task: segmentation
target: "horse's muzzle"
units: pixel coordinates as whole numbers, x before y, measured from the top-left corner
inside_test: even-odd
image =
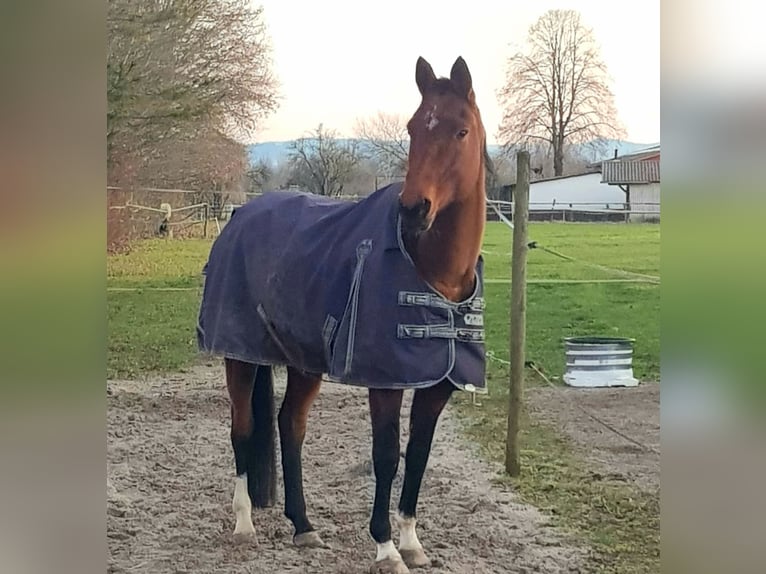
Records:
[[[433,219],[429,217],[431,205],[430,200],[424,199],[419,203],[412,207],[407,207],[400,202],[399,208],[402,224],[402,230],[405,234],[416,236],[430,228]]]

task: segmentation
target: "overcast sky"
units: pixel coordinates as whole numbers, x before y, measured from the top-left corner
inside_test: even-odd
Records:
[[[265,7],[265,18],[273,46],[274,69],[281,84],[282,101],[278,110],[265,121],[256,141],[277,141],[298,138],[321,123],[345,136],[352,136],[355,118],[373,115],[379,111],[411,116],[420,101],[413,75],[418,55],[430,61],[437,76],[447,76],[456,56],[462,56],[468,64],[490,143],[494,143],[502,114],[496,93],[504,83],[507,59],[524,40],[530,26],[549,8],[571,8],[579,11],[586,26],[592,27],[611,77],[618,113],[627,130],[627,140],[649,144],[660,140],[660,0],[635,3],[594,0],[500,2],[496,0],[442,1],[388,0],[384,2],[353,2],[349,0],[296,1],[282,0],[252,0]]]

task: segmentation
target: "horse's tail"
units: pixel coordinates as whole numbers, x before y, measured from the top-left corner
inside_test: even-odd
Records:
[[[251,402],[253,419],[253,428],[247,448],[247,463],[248,491],[252,504],[257,508],[269,507],[275,505],[276,493],[276,447],[274,391],[272,369],[271,365],[259,365],[257,368]]]

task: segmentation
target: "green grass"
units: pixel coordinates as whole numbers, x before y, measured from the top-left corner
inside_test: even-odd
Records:
[[[556,524],[592,548],[587,571],[614,574],[646,574],[659,572],[659,496],[638,490],[621,482],[595,479],[585,462],[576,457],[567,438],[524,413],[520,433],[522,476],[517,479],[498,477],[511,483],[524,500],[547,512]],[[587,335],[634,337],[634,373],[640,380],[659,381],[659,287],[651,284],[531,284],[527,288],[527,360],[533,360],[548,376],[559,380],[565,369],[563,337]],[[636,273],[659,275],[659,226],[647,225],[583,224],[531,224],[528,238],[574,258]],[[508,366],[490,360],[487,373],[490,395],[481,399],[482,407],[473,407],[468,398],[459,395],[456,401],[467,435],[480,444],[486,457],[500,463],[504,462],[508,398]],[[487,350],[502,360],[508,360],[510,284],[488,283],[485,287],[488,311],[485,319]],[[620,278],[606,272],[558,258],[537,248],[528,252],[527,279],[597,279]],[[510,279],[511,230],[500,224],[488,224],[485,242],[486,278]],[[526,385],[543,384],[527,370]]]
[[[660,227],[656,225],[644,224],[578,224],[536,223],[529,223],[528,239],[578,260],[638,273],[659,276]],[[538,249],[529,250],[527,274],[528,279],[608,279],[621,277],[574,262],[567,261]],[[512,231],[502,223],[491,222],[487,224],[484,243],[485,257],[487,264],[487,278],[497,278],[510,279],[510,269],[512,238]]]
[[[202,270],[212,244],[211,240],[202,239],[172,240],[153,239],[138,242],[128,254],[110,255],[107,259],[107,275],[109,287],[193,287],[202,285]]]
[[[659,571],[659,497],[639,492],[624,484],[595,479],[584,463],[576,457],[564,436],[524,415],[521,434],[523,476],[511,481],[523,499],[548,512],[561,527],[592,548],[588,573],[633,574]],[[108,257],[107,286],[138,289],[108,292],[108,349],[107,372],[108,377],[134,377],[153,372],[179,371],[193,364],[197,357],[195,328],[202,283],[201,271],[212,243],[208,240],[152,241],[140,242],[130,254]],[[659,380],[659,286],[639,283],[579,284],[533,284],[528,285],[527,332],[527,357],[551,377],[560,378],[564,371],[563,337],[582,335],[634,337],[634,373],[642,380]],[[637,273],[659,275],[660,229],[655,225],[531,223],[529,227],[529,239],[574,258]],[[480,443],[488,459],[503,461],[507,405],[508,368],[492,360],[488,365],[489,394],[477,409],[461,394],[456,402],[468,435]],[[487,349],[500,359],[508,360],[510,283],[485,284]],[[538,249],[528,251],[528,279],[611,279],[619,276],[562,259]],[[489,223],[485,239],[485,277],[491,280],[510,280],[511,231],[501,223]],[[153,291],[156,287],[187,289],[176,291]],[[536,384],[535,378],[528,377],[528,384]]]
[[[201,294],[202,278],[201,273],[212,242],[208,240],[185,240],[181,241],[147,240],[136,245],[130,253],[107,257],[107,287],[138,289],[134,291],[109,291],[107,296],[108,338],[107,377],[133,377],[152,372],[177,371],[193,364],[197,356],[195,327]],[[154,288],[178,288],[187,290],[169,291],[158,291]]]
[[[129,376],[148,371],[173,370],[192,363],[195,355],[194,330],[200,291],[152,291],[153,287],[191,289],[202,286],[201,271],[210,248],[211,240],[189,240],[179,241],[149,240],[139,243],[129,254],[109,256],[107,260],[107,286],[113,288],[148,289],[134,292],[110,291],[108,296],[109,342],[109,376]],[[659,288],[650,284],[529,284],[528,289],[527,337],[528,357],[552,376],[562,376],[564,367],[563,337],[577,335],[609,335],[635,338],[634,372],[641,379],[659,379]],[[650,225],[532,223],[529,229],[529,239],[574,257],[630,271],[659,275],[659,227]],[[487,300],[487,347],[499,358],[508,359],[510,283],[487,283],[485,289]],[[528,278],[586,279],[615,277],[607,273],[564,260],[534,248],[528,255]],[[485,240],[486,279],[510,279],[511,231],[501,223],[489,223]]]
[[[108,325],[109,331],[108,341],[107,378],[131,378],[154,372],[179,371],[194,363],[197,353],[195,328],[200,297],[200,290],[189,291],[159,291],[109,292],[107,297]]]
[[[640,380],[659,380],[659,289],[657,285],[645,283],[544,284],[530,283],[527,289],[527,359],[533,361],[550,376],[563,376],[565,365],[563,337],[588,335],[614,336],[634,338],[634,373]],[[596,224],[533,224],[529,226],[529,239],[572,257],[614,268],[651,275],[659,276],[659,227],[652,225]],[[510,283],[487,283],[484,288],[487,301],[486,334],[488,350],[506,361],[509,357],[509,319]],[[612,279],[621,277],[578,263],[567,261],[538,249],[531,249],[528,254],[527,279]],[[504,224],[490,223],[487,227],[485,242],[485,274],[487,279],[510,279],[511,232]]]

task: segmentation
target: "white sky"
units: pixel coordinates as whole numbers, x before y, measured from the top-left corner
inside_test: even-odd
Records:
[[[345,136],[352,136],[355,118],[371,116],[380,111],[411,116],[420,101],[414,79],[416,58],[421,55],[432,64],[437,76],[447,76],[456,56],[463,56],[471,71],[478,102],[488,135],[489,143],[493,143],[502,114],[496,95],[504,82],[506,60],[525,39],[529,27],[549,8],[571,8],[580,11],[584,24],[592,28],[613,81],[612,86],[620,118],[627,129],[627,140],[649,144],[660,141],[660,0],[627,3],[596,0],[501,2],[494,0],[449,1],[391,0],[376,2],[342,0],[252,0],[265,7],[265,18],[273,47],[274,70],[281,85],[281,107],[265,121],[256,141],[277,141],[298,138],[321,123]]]

